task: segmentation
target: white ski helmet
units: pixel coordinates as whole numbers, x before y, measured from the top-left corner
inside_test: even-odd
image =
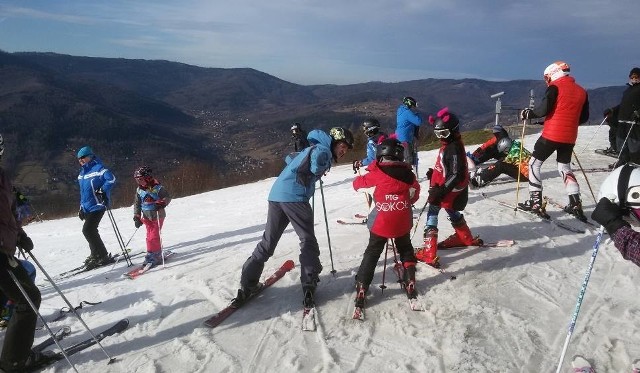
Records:
[[[556,61],[548,66],[544,71],[543,76],[547,84],[551,83],[551,82],[563,77],[569,75],[570,71],[570,65],[563,61]]]
[[[498,141],[497,144],[497,149],[499,153],[506,154],[508,153],[512,145],[512,139],[508,137],[504,137]]]
[[[602,184],[598,196],[598,200],[605,197],[620,205],[623,209],[633,211],[636,216],[640,219],[640,165],[633,163],[628,163],[613,170],[607,177]]]

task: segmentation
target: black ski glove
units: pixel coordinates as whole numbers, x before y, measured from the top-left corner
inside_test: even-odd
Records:
[[[622,219],[622,209],[616,204],[612,202],[607,198],[603,197],[598,203],[592,213],[591,218],[603,226],[611,237],[620,228],[624,226],[631,226]]]
[[[430,180],[432,176],[433,172],[433,168],[429,168],[427,172],[426,171],[426,176],[427,180]]]
[[[134,224],[136,228],[138,228],[142,226],[143,224],[140,218],[140,216],[136,215],[133,218]]]
[[[85,213],[81,207],[78,212],[78,215],[79,219],[83,221],[85,218]]]
[[[446,194],[446,192],[444,186],[434,186],[429,188],[428,195],[428,203],[434,205],[439,205]]]
[[[520,113],[520,118],[521,120],[530,119],[534,118],[534,114],[532,109],[528,108],[524,108]]]
[[[18,233],[18,235],[16,245],[16,246],[24,251],[29,252],[34,248],[34,246],[33,242],[27,235],[24,231],[22,231]]]
[[[106,206],[108,205],[108,199],[106,193],[101,189],[99,189],[95,191],[95,194],[99,202]]]
[[[352,166],[355,175],[357,173],[360,167],[362,167],[362,162],[359,160],[354,160]]]

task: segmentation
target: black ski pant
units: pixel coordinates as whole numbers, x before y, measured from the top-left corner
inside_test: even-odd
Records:
[[[379,258],[386,246],[388,238],[382,237],[370,232],[370,236],[368,245],[365,251],[359,268],[356,277],[356,281],[362,283],[367,289],[372,281]],[[410,234],[408,233],[400,237],[394,239],[398,254],[402,263],[409,262],[416,263],[416,258],[414,254],[414,249],[411,243]]]
[[[92,256],[96,258],[102,258],[108,255],[106,248],[98,231],[99,224],[106,210],[101,211],[89,212],[85,213],[85,217],[82,232],[88,242]]]
[[[241,288],[254,288],[258,283],[264,267],[264,263],[272,256],[279,241],[287,226],[291,224],[300,240],[300,251],[299,260],[301,267],[301,282],[304,290],[314,291],[319,278],[322,267],[319,257],[320,253],[318,243],[314,232],[313,211],[309,202],[277,202],[269,201],[266,226],[261,240],[257,245],[252,254],[243,265],[241,279]]]
[[[517,180],[518,176],[518,166],[508,163],[502,161],[498,161],[493,164],[482,170],[480,174],[482,181],[482,185],[485,185],[492,181],[500,175],[505,174]],[[521,174],[520,180],[523,181],[528,182],[528,178]]]
[[[0,358],[0,366],[7,370],[21,366],[26,361],[30,354],[34,338],[37,315],[32,309],[24,296],[8,272],[13,273],[35,306],[39,308],[41,301],[41,295],[39,290],[36,285],[32,282],[23,266],[19,264],[18,260],[13,257],[8,257],[5,253],[0,253],[0,291],[7,297],[15,302],[14,312],[10,320],[5,333],[2,351]]]

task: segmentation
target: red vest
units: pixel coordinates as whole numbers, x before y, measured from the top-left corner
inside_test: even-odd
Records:
[[[579,121],[583,106],[587,98],[587,94],[585,90],[575,82],[574,78],[570,76],[566,76],[554,81],[550,84],[558,88],[558,95],[555,107],[546,116],[542,133],[542,137],[555,142],[571,144],[575,144],[578,132]]]

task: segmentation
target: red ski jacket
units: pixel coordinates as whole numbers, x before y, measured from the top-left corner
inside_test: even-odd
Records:
[[[367,223],[370,231],[379,236],[389,238],[395,238],[400,237],[410,232],[412,225],[412,204],[419,199],[420,186],[409,164],[395,161],[375,161],[367,167],[368,173],[356,177],[352,183],[355,190],[374,187],[372,208],[369,214]]]

